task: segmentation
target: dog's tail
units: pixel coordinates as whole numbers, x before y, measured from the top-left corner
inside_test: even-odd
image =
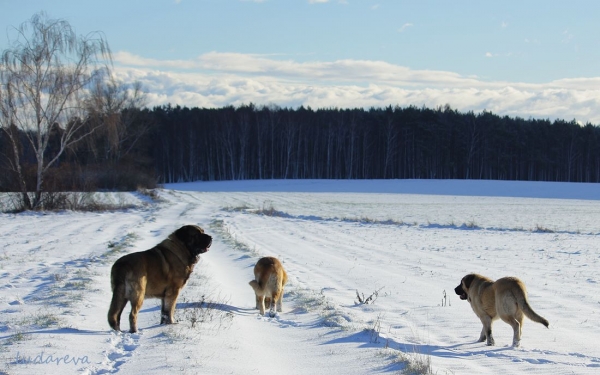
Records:
[[[120,330],[120,316],[127,302],[125,295],[125,283],[124,272],[118,272],[119,264],[115,263],[111,270],[111,287],[113,294],[108,313],[108,323],[111,328],[118,331]]]
[[[526,291],[519,288],[520,294],[516,296],[517,298],[517,302],[519,306],[527,317],[533,321],[537,322],[542,324],[548,328],[549,324],[548,320],[537,314],[531,307],[528,301]]]
[[[282,268],[282,286],[283,286],[287,283],[288,279],[287,273]]]
[[[260,285],[260,284],[257,280],[253,280],[249,282],[249,284],[253,289],[257,295],[262,295],[264,287]]]

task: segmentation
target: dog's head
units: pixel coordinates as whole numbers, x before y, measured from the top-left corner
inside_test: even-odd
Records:
[[[191,255],[195,257],[208,251],[212,243],[212,237],[204,233],[204,230],[198,226],[194,225],[185,225],[180,228],[173,233],[181,242],[183,242],[188,249],[190,251]]]
[[[464,276],[461,280],[460,284],[454,289],[455,293],[459,296],[461,300],[466,300],[468,297],[468,291],[475,277],[474,273]]]

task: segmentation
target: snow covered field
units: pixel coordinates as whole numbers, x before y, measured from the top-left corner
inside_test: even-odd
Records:
[[[0,340],[1,373],[14,374],[356,374],[401,373],[429,366],[434,374],[595,374],[600,372],[600,184],[422,180],[350,181],[282,180],[172,184],[159,191],[161,201],[152,201],[138,193],[128,193],[114,199],[133,203],[138,207],[118,212],[80,212],[0,214]],[[139,316],[139,334],[110,332],[106,319],[110,295],[109,269],[118,256],[152,247],[183,224],[199,224],[215,239],[209,252],[203,255],[178,301],[176,325],[160,326],[159,300],[146,300]],[[520,277],[527,284],[531,306],[550,322],[550,329],[526,319],[520,348],[511,348],[512,329],[500,320],[494,324],[495,347],[476,342],[482,326],[466,301],[461,301],[452,291],[464,275],[473,271],[494,278],[510,275]],[[277,256],[289,274],[282,312],[274,318],[259,317],[250,285],[253,265],[261,256]],[[373,295],[374,303],[359,304],[356,292],[363,298]]]

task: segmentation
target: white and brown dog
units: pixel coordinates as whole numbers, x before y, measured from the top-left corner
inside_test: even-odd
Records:
[[[483,327],[478,342],[486,341],[488,345],[494,345],[495,341],[492,335],[492,322],[499,318],[511,326],[514,332],[512,345],[516,348],[520,345],[524,316],[549,328],[549,322],[534,311],[529,304],[525,284],[520,280],[514,277],[504,277],[495,281],[477,274],[469,274],[462,278],[461,282],[455,289],[455,293],[460,296],[460,300],[467,300],[482,323]]]
[[[256,297],[256,308],[260,310],[260,315],[265,315],[266,305],[269,305],[269,314],[272,318],[276,315],[275,311],[282,312],[282,299],[284,291],[284,286],[287,281],[287,275],[281,263],[277,258],[271,257],[262,257],[257,263],[254,268],[254,273],[255,279],[249,282],[250,285],[254,290]]]

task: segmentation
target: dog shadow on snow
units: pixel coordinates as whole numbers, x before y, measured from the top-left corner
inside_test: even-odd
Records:
[[[360,343],[360,348],[386,348],[399,351],[406,354],[414,356],[429,356],[443,358],[469,358],[475,355],[482,355],[490,357],[501,357],[507,355],[502,353],[513,350],[511,346],[499,347],[490,347],[478,342],[473,341],[469,341],[452,345],[442,345],[418,344],[402,342],[378,336],[374,336],[370,330],[366,330],[349,335],[329,340],[321,345],[352,343]],[[389,371],[398,370],[398,366],[402,367],[402,365],[393,364],[383,371]]]
[[[204,302],[178,302],[176,305],[176,312],[179,311],[181,312],[185,310],[202,308],[203,309],[209,309],[218,310],[224,312],[230,312],[237,315],[255,315],[257,312],[257,310],[253,308],[242,308],[224,303]],[[150,307],[141,310],[140,313],[149,313],[151,312],[160,311],[160,306],[159,305]]]

